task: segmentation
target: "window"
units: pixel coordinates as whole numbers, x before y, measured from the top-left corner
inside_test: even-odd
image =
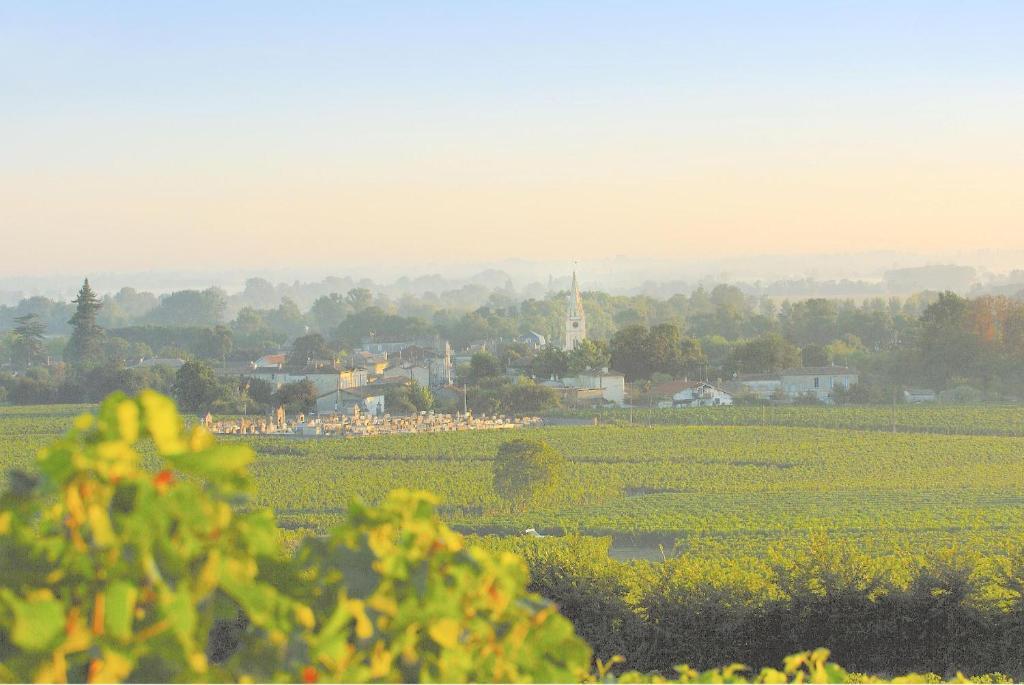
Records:
[[[815,388],[819,388],[820,386],[820,381],[819,377],[815,377],[814,380],[814,386]]]

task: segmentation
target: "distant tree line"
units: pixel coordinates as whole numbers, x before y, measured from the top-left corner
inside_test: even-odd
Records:
[[[569,354],[559,348],[566,293],[515,302],[506,291],[491,291],[486,304],[464,311],[431,297],[406,296],[396,302],[360,286],[316,297],[305,312],[289,297],[278,297],[274,308],[257,308],[261,284],[248,282],[244,297],[228,296],[216,289],[182,291],[159,297],[125,288],[111,296],[99,297],[87,282],[70,304],[29,297],[14,307],[0,307],[0,388],[7,401],[91,401],[116,384],[158,383],[157,389],[168,389],[164,371],[135,369],[140,359],[156,357],[201,360],[216,366],[246,363],[268,352],[293,347],[292,366],[316,358],[339,360],[365,340],[390,341],[432,339],[449,340],[456,350],[483,341],[501,369],[461,369],[458,383],[473,385],[479,410],[515,406],[520,395],[529,406],[547,406],[550,398],[521,379],[547,380],[605,367],[622,372],[630,382],[689,377],[726,380],[744,374],[776,373],[791,366],[849,365],[856,368],[862,381],[855,389],[838,393],[840,402],[887,402],[899,387],[926,387],[961,398],[1018,400],[1024,381],[1024,301],[1005,296],[964,297],[951,293],[926,293],[903,299],[836,300],[813,298],[794,302],[750,297],[734,286],[721,285],[663,299],[584,292],[589,341]],[[552,343],[538,351],[514,340],[530,330],[546,336]]]

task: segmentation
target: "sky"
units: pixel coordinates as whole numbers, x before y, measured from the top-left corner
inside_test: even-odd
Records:
[[[483,261],[505,259],[681,258],[883,250],[934,252],[1024,249],[1024,6],[1020,2],[589,2],[346,2],[0,3],[0,276],[97,270],[328,267],[343,273],[347,264]]]

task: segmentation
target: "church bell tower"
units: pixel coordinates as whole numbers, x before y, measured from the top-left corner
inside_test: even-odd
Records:
[[[567,299],[567,307],[565,323],[565,332],[563,350],[572,351],[582,340],[586,339],[586,325],[583,305],[576,274],[574,270],[572,277],[571,290]]]

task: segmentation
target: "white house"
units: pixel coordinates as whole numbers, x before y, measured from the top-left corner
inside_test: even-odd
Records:
[[[732,395],[704,381],[692,381],[672,396],[672,406],[678,408],[731,405],[733,401]]]
[[[811,396],[823,402],[829,403],[833,402],[833,393],[837,388],[847,389],[858,382],[859,377],[857,373],[847,367],[835,366],[826,367],[809,367],[788,369],[779,374],[783,391],[787,397],[794,399]]]

